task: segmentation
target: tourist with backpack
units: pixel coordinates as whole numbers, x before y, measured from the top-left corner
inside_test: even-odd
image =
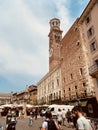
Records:
[[[46,119],[43,121],[42,125],[41,130],[59,130],[59,127],[56,122],[52,119],[52,115],[50,111],[47,111],[45,115]]]

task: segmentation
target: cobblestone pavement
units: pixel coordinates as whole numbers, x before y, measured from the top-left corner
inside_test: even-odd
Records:
[[[31,126],[28,125],[29,120],[28,117],[27,118],[19,119],[18,120],[16,126],[16,130],[40,130],[41,122],[42,124],[42,119],[40,118],[36,119],[38,120],[33,119],[33,125]],[[4,117],[2,118],[1,116],[0,121],[0,125],[3,125],[4,129],[5,130],[5,124],[6,126],[5,122],[5,118]],[[68,126],[62,126],[63,130],[75,130],[75,129],[71,127],[69,129]]]

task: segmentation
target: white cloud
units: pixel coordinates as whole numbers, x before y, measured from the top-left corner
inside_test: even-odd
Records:
[[[43,41],[46,42],[46,38],[43,38],[42,40],[42,37],[45,37],[46,33],[48,33],[47,30],[47,28],[43,25],[36,19],[33,17],[30,11],[25,4],[21,1],[9,1],[12,2],[8,5],[10,8],[8,11],[6,9],[4,15],[9,17],[9,19],[6,19],[7,17],[6,17],[3,19],[2,20],[3,27],[6,25],[6,31],[8,27],[8,29],[11,29],[9,34],[7,34],[7,32],[1,33],[2,37],[1,39],[6,37],[4,36],[6,36],[7,40],[5,38],[5,43],[4,41],[3,44],[1,40],[0,46],[1,44],[1,48],[0,49],[2,54],[0,55],[4,62],[5,69],[11,73],[21,73],[26,74],[37,75],[41,73],[41,71],[39,70],[47,71],[47,60],[46,58],[48,58],[48,49],[46,52],[46,47],[49,47],[44,44],[48,44],[48,43],[44,43],[43,45]],[[28,48],[27,52],[25,47],[29,46],[29,44],[31,45],[31,48]],[[32,42],[33,40],[35,45],[33,45],[33,43],[28,43],[31,39]],[[32,50],[31,49],[32,47],[35,51],[31,53]],[[27,37],[27,41],[26,42],[22,39],[26,39]],[[28,42],[28,38],[30,34],[30,39]],[[35,36],[36,40],[31,38]],[[3,20],[5,21],[5,18],[6,20],[6,23],[3,22]],[[44,58],[42,57],[46,54],[45,58]],[[44,65],[42,65],[43,61],[44,59]],[[21,37],[21,36],[25,36],[26,37]],[[10,41],[7,41],[8,39]],[[43,50],[43,51],[40,50],[44,49]],[[22,35],[20,34],[23,33]],[[40,39],[36,39],[39,38],[40,38]],[[13,40],[15,39],[16,41]],[[10,6],[11,3],[11,7]],[[1,28],[3,29],[5,28]],[[17,49],[16,47],[17,45]],[[28,53],[29,51],[30,53]],[[13,10],[15,11],[12,11]],[[12,27],[14,28],[11,28]],[[22,30],[23,29],[25,30]],[[18,32],[15,32],[16,31]],[[23,32],[24,31],[26,32]],[[29,35],[28,34],[29,32]]]
[[[6,70],[4,71],[8,73],[23,74],[37,76],[43,71],[43,72],[47,70],[47,66],[45,69],[45,65],[44,67],[43,63],[46,64],[47,64],[45,60],[43,58],[44,55],[43,52],[45,52],[44,49],[42,53],[41,52],[36,54],[35,52],[35,54],[31,53],[27,53],[24,51],[20,49],[21,50],[16,50],[9,45],[4,43],[3,41],[0,48],[0,62],[1,62],[3,67],[3,71]],[[2,72],[2,69],[1,70]]]
[[[37,77],[37,79],[46,73],[47,73],[48,69],[48,34],[50,29],[49,24],[50,18],[51,20],[54,16],[60,19],[61,23],[61,30],[64,31],[63,36],[73,22],[71,17],[69,13],[69,5],[71,1],[72,0],[52,0],[48,1],[44,0],[38,0],[34,1],[30,0],[26,1],[27,0],[14,0],[16,1],[10,0],[3,0],[5,1],[0,1],[0,51],[0,76],[2,76],[10,82],[14,82],[13,78],[21,75],[21,79],[22,81],[22,76],[28,79],[28,77]]]

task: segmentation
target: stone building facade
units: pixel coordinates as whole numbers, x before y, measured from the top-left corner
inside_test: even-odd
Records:
[[[87,63],[88,69],[88,70],[90,78],[88,83],[92,90],[91,91],[92,94],[95,94],[95,96],[89,99],[88,100],[87,108],[88,110],[88,115],[93,116],[98,117],[98,114],[96,112],[98,109],[98,104],[96,100],[97,99],[98,101],[98,23],[97,25],[98,21],[97,15],[98,11],[98,1],[96,0],[90,0],[90,1],[84,11],[80,17],[79,22],[79,23],[81,26],[80,28],[82,33],[81,34],[82,38],[82,42],[85,44],[85,48],[86,52],[85,53],[87,56],[89,60],[88,65]]]
[[[52,71],[48,73],[38,82],[37,86],[38,86],[37,94],[37,98],[38,104],[49,104],[61,102],[61,88],[62,90],[61,85],[61,68],[59,65],[57,66],[52,70],[50,70]]]
[[[37,86],[36,85],[32,85],[28,87],[29,97],[28,104],[38,105],[37,104]]]
[[[52,88],[52,83],[53,77],[55,77],[56,71],[59,70],[60,85],[58,89],[59,92],[60,90],[60,95],[61,103],[70,103],[68,104],[75,103],[81,101],[81,103],[85,101],[85,105],[87,105],[87,101],[91,99],[93,103],[93,99],[96,100],[95,97],[95,92],[97,96],[98,85],[98,67],[94,69],[97,69],[96,71],[92,70],[94,64],[96,63],[98,66],[98,53],[97,49],[98,43],[98,22],[97,18],[98,6],[98,1],[94,0],[94,1],[90,0],[90,1],[80,17],[76,20],[68,31],[62,39],[62,32],[60,28],[60,23],[59,19],[55,18],[51,20],[50,21],[49,45],[49,51],[50,55],[49,60],[49,73],[46,75],[39,81],[38,86],[38,90],[37,99],[39,103],[52,103],[53,99],[55,104],[56,103],[54,99],[55,98],[50,98],[49,94],[52,95],[52,93],[49,93],[50,91],[56,94],[57,88],[55,89]],[[88,104],[88,108],[92,111],[92,106]],[[54,69],[59,65],[59,69]],[[51,74],[55,76],[52,77],[51,78]],[[56,86],[56,84],[53,85]],[[88,22],[91,21],[90,23]]]
[[[35,85],[30,85],[32,86],[27,86],[25,90],[20,92],[13,93],[12,98],[12,103],[15,104],[24,104],[25,101],[28,105],[29,104],[36,105],[37,103],[37,86]]]
[[[87,52],[84,42],[82,42],[81,32],[79,23],[79,19],[78,18],[69,30],[64,37],[61,42],[62,46],[61,51],[61,56],[63,59],[61,65],[62,83],[63,95],[64,100],[71,101],[75,101],[76,99],[80,99],[84,98],[88,96],[93,96],[94,93],[91,93],[92,91],[94,92],[94,87],[93,82],[90,76],[89,75],[88,68],[88,64],[89,60],[87,55],[86,54],[86,50]]]
[[[11,93],[4,94],[6,93],[1,93],[0,96],[0,105],[9,104],[11,103],[11,99],[12,95]]]
[[[81,29],[83,33],[81,34],[85,36],[83,40],[84,43],[86,43],[87,51],[88,49],[89,62],[88,67],[89,65],[89,73],[93,79],[95,88],[96,99],[98,100],[98,20],[97,16],[98,10],[98,1],[96,0],[92,1],[91,0],[81,16],[79,22],[81,25]]]

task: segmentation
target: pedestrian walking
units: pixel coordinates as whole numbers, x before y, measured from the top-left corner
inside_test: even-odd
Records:
[[[46,120],[45,119],[46,110],[44,109],[42,109],[41,112],[42,121]]]
[[[29,121],[29,126],[32,126],[33,122],[33,119],[31,115],[30,114]]]
[[[68,124],[72,121],[71,118],[71,112],[69,108],[66,114],[66,116]]]
[[[52,119],[52,115],[50,111],[47,111],[45,114],[46,119],[43,121],[42,125],[41,130],[59,130],[59,127],[56,122]]]
[[[74,128],[76,128],[77,120],[77,116],[76,116],[74,111],[72,109],[72,120]]]
[[[62,121],[63,125],[65,125],[65,121],[66,115],[65,109],[63,109],[62,112]]]
[[[35,117],[36,120],[37,118],[38,112],[38,108],[36,108],[34,113]]]
[[[57,114],[57,118],[58,124],[61,130],[63,128],[61,126],[63,118],[61,109],[59,107]]]
[[[89,121],[83,116],[82,108],[79,106],[75,106],[77,107],[73,107],[75,108],[73,109],[76,116],[78,117],[77,122],[77,130],[92,130],[92,128]]]

